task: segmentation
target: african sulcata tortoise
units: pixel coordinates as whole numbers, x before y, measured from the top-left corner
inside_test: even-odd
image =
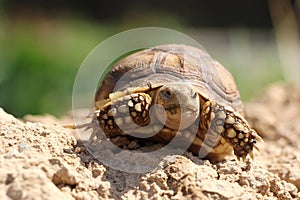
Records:
[[[243,116],[242,103],[234,80],[230,73],[220,64],[214,60],[204,51],[194,47],[182,45],[163,45],[137,52],[119,61],[105,77],[95,96],[95,118],[89,126],[94,128],[91,139],[99,140],[102,130],[108,138],[137,133],[146,137],[152,135],[148,140],[168,143],[177,135],[190,139],[189,151],[198,154],[201,147],[207,151],[205,158],[213,160],[220,160],[233,152],[239,158],[245,159],[248,154],[253,158],[253,147],[257,148],[256,141],[261,139],[255,131],[251,128]]]

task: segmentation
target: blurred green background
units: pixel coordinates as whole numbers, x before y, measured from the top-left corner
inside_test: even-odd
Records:
[[[26,114],[39,114],[48,113],[61,116],[71,109],[72,103],[71,99],[73,83],[80,64],[92,49],[103,40],[119,32],[132,28],[148,26],[155,26],[169,28],[182,32],[192,37],[205,47],[210,54],[232,72],[238,84],[243,100],[248,100],[254,97],[268,84],[283,79],[276,41],[276,35],[272,23],[268,2],[259,0],[198,1],[178,1],[157,0],[149,1],[126,0],[120,1],[100,1],[92,0],[88,1],[70,0],[61,1],[9,0],[1,0],[0,5],[0,105],[8,112],[20,117]]]

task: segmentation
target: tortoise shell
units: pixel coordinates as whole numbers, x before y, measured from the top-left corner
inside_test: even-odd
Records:
[[[131,87],[147,87],[147,85],[164,85],[165,83],[181,81],[188,81],[198,92],[201,96],[207,99],[213,100],[224,106],[229,106],[233,108],[238,112],[243,113],[242,103],[240,99],[240,95],[233,77],[220,63],[211,58],[209,54],[203,50],[194,47],[183,45],[162,45],[135,53],[123,59],[114,65],[113,69],[107,74],[103,81],[101,86],[97,92],[95,98],[95,102],[103,99],[107,99],[112,92],[126,90],[124,89]]]

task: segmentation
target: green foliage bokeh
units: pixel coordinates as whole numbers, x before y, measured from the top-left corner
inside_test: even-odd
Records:
[[[104,31],[97,25],[98,29],[80,21],[76,21],[68,20],[67,22],[63,21],[48,22],[40,24],[38,21],[31,24],[25,24],[16,22],[10,23],[1,21],[3,25],[0,37],[0,50],[1,54],[0,59],[0,106],[5,108],[5,110],[19,117],[28,114],[38,114],[49,113],[57,115],[61,115],[71,108],[72,102],[71,98],[73,85],[77,70],[79,69],[81,63],[87,55],[101,39],[108,37],[110,31]]]

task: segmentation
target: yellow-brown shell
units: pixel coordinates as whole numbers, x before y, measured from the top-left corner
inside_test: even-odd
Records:
[[[152,85],[162,85],[174,81],[186,81],[194,87],[202,97],[216,102],[222,105],[231,107],[242,114],[242,105],[237,87],[232,76],[223,66],[213,59],[210,56],[207,52],[197,48],[189,46],[172,44],[173,45],[163,45],[140,51],[128,56],[116,63],[110,72],[105,77],[95,96],[95,102],[108,98],[111,93],[124,90],[128,88],[146,88]]]

